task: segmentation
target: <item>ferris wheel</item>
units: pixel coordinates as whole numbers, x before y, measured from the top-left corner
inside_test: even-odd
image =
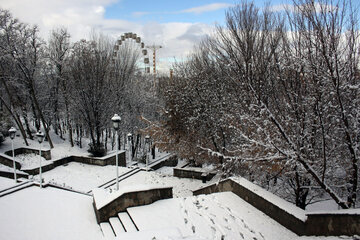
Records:
[[[141,41],[141,37],[135,33],[129,32],[120,36],[116,41],[114,47],[113,58],[112,60],[114,64],[118,63],[122,63],[126,62],[128,64],[132,64],[138,70],[140,70],[146,73],[150,73],[150,63],[147,50],[145,44]]]

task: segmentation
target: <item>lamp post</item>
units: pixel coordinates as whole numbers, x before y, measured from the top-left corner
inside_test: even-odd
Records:
[[[149,157],[148,151],[150,142],[150,138],[149,135],[146,135],[145,138],[145,142],[146,158],[146,171],[148,171],[148,167]]]
[[[14,178],[16,184],[17,182],[16,167],[15,161],[14,146],[13,141],[15,137],[16,129],[13,127],[11,127],[8,132],[9,132],[10,137],[12,142],[12,150],[13,162],[14,174]]]
[[[128,143],[128,147],[129,153],[128,153],[129,155],[129,159],[128,157],[130,164],[132,161],[132,135],[130,132],[127,136]]]
[[[39,157],[40,155],[39,162],[39,170],[40,184],[40,188],[42,188],[42,173],[41,158],[42,160],[41,151],[41,143],[43,142],[45,135],[40,131],[36,133],[37,138],[39,143]]]
[[[116,190],[119,190],[119,184],[118,180],[119,176],[118,169],[118,151],[119,145],[118,136],[118,132],[121,119],[119,115],[118,114],[114,114],[114,115],[111,119],[113,123],[113,127],[116,132],[116,164]]]

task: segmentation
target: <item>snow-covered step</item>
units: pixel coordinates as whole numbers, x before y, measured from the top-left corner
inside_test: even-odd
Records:
[[[134,232],[138,231],[136,227],[130,217],[127,212],[122,212],[118,213],[119,218],[125,228],[126,232]]]
[[[111,239],[115,237],[115,234],[110,224],[111,223],[106,222],[102,222],[101,224],[100,222],[100,226],[103,233],[106,239]]]
[[[119,182],[139,172],[140,171],[142,170],[137,167],[119,176],[118,180]],[[116,184],[116,179],[117,178],[113,179],[104,184],[100,185],[99,188],[103,188],[105,189],[110,187]]]
[[[119,219],[120,218],[115,217],[111,217],[110,219],[109,217],[109,221],[115,233],[115,235],[118,235],[125,232],[125,230]]]
[[[2,190],[0,194],[0,197],[2,197],[15,192],[28,187],[34,185],[34,183],[32,182],[25,182],[21,183],[7,189]]]

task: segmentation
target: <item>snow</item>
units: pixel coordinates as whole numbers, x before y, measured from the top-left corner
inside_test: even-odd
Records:
[[[236,182],[240,184],[242,186],[250,190],[254,193],[270,202],[299,219],[305,222],[307,218],[306,213],[303,209],[299,208],[292,203],[291,203],[260,187],[252,183],[246,179],[241,177],[232,177],[231,179]]]
[[[0,198],[0,228],[1,236],[6,236],[6,240],[12,240],[35,239],[40,240],[57,239],[61,240],[65,239],[69,240],[88,239],[103,239],[102,233],[99,226],[96,222],[96,220],[92,205],[92,197],[61,190],[49,187],[40,189],[39,187],[30,187],[14,193]]]
[[[293,239],[298,236],[288,230],[231,192],[225,192],[209,195],[202,195],[184,198],[161,200],[150,205],[131,208],[128,211],[140,230],[148,230],[160,228],[165,228],[178,227],[183,237],[196,237],[200,239],[221,239],[222,235],[226,239],[272,239],[283,240]]]
[[[177,178],[167,174],[163,175],[163,170],[159,169],[158,171],[153,171],[145,172],[147,171],[142,171],[130,177],[125,179],[119,183],[119,187],[121,188],[126,186],[130,186],[142,184],[152,184],[160,186],[173,186],[173,197],[180,197],[193,196],[192,191],[202,187],[207,184],[203,184],[201,180],[185,178]],[[114,185],[111,189],[115,190],[116,186]]]
[[[339,208],[338,204],[332,199],[327,199],[329,200],[326,200],[310,204],[306,206],[306,212],[310,212],[325,211],[331,211],[338,210]]]
[[[48,161],[44,158],[39,156],[38,154],[32,153],[30,154],[19,154],[15,156],[15,160],[21,164],[21,169],[23,170],[36,168],[40,167],[40,158],[41,160],[41,165],[44,166],[52,163],[52,161]]]
[[[45,172],[41,175],[45,180],[45,182],[49,182],[54,183],[61,186],[69,187],[75,190],[87,192],[112,179],[116,178],[116,167],[112,165],[105,166],[101,166],[91,165],[74,162],[69,162],[66,166],[64,165],[57,167],[50,171]],[[120,175],[131,170],[129,168],[119,167],[119,175]]]
[[[350,209],[343,209],[330,211],[328,210],[318,211],[308,212],[308,214],[313,214],[311,215],[320,214],[349,214],[360,215],[360,209],[358,208],[354,208]]]
[[[12,179],[7,178],[3,177],[0,177],[0,191],[16,185],[15,181]]]
[[[192,191],[208,185],[199,180],[173,177],[173,167],[164,167],[152,172],[141,171],[119,183],[120,191],[114,191],[115,184],[112,188],[112,194],[103,190],[95,190],[94,194],[104,194],[99,201],[107,202],[125,191],[144,190],[153,187],[173,187],[174,199],[161,200],[152,204],[128,209],[131,216],[141,231],[137,232],[120,234],[116,239],[141,240],[153,239],[162,240],[207,240],[219,239],[223,236],[227,239],[253,239],[264,240],[262,239],[327,240],[352,239],[354,237],[321,237],[307,236],[299,237],[276,222],[234,194],[229,192],[208,195],[192,196]],[[5,235],[7,240],[18,239],[105,239],[96,220],[92,204],[93,197],[49,187],[41,189],[34,186],[23,189],[0,198],[0,226],[1,238]],[[72,162],[66,165],[60,166],[42,174],[46,182],[52,182],[58,185],[69,187],[78,191],[87,192],[110,180],[115,178],[115,166],[96,166]],[[306,212],[242,178],[232,178],[237,182],[292,214],[300,219],[305,220],[307,213],[321,214],[325,212],[344,214],[360,214],[358,209],[335,211],[337,207],[331,200],[309,205]],[[52,136],[55,148],[51,150],[52,160],[74,155],[83,156],[90,156],[86,149],[86,138],[83,143],[84,148],[71,147],[69,143],[57,137]],[[25,155],[23,161],[23,168],[39,167],[39,155]],[[0,177],[0,190],[15,186],[14,180]],[[11,149],[11,142],[7,137],[1,148],[1,153]],[[23,141],[20,137],[16,137],[14,141],[15,148],[24,146]],[[36,140],[29,140],[30,148],[38,149],[40,146]],[[132,169],[119,167],[119,175],[127,172]],[[12,172],[12,168],[0,165],[0,168]],[[43,150],[48,148],[48,143],[44,142],[41,146]],[[215,177],[209,184],[217,182]],[[207,171],[212,170],[210,165]],[[157,153],[157,158],[162,155]],[[47,163],[52,161],[43,161]]]
[[[0,171],[13,173],[14,171],[13,167],[5,166],[7,165],[0,164]],[[16,173],[26,174],[24,175],[28,174],[24,172],[17,169],[16,168]]]
[[[165,167],[167,166],[160,168],[157,170],[155,171],[159,174],[163,176],[173,176],[173,167]]]
[[[165,229],[159,229],[144,231],[138,232],[124,233],[119,235],[114,239],[119,239],[119,240],[123,239],[130,240],[155,240],[153,239],[160,240],[186,240],[182,236],[180,232],[177,228],[169,228]],[[199,240],[201,239],[189,238],[185,238],[188,240]]]
[[[121,188],[119,184],[119,190],[113,190],[111,191],[100,188],[96,188],[92,190],[97,209],[100,209],[119,197],[124,194],[129,192],[144,191],[155,189],[167,188],[166,186],[158,185],[141,185],[137,184],[139,185],[134,185],[126,186],[122,185]]]

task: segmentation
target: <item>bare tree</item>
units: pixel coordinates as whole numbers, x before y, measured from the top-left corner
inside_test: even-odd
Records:
[[[66,28],[60,28],[52,31],[50,37],[47,50],[47,57],[49,61],[49,69],[47,69],[46,74],[50,80],[49,88],[50,92],[49,97],[49,101],[51,104],[53,116],[54,122],[55,120],[54,129],[56,134],[60,134],[60,137],[62,137],[63,131],[66,129],[62,129],[62,118],[65,118],[66,127],[68,128],[69,138],[71,146],[74,146],[73,138],[72,133],[72,128],[70,108],[70,102],[69,97],[70,93],[69,86],[69,69],[70,41],[70,36]]]
[[[265,7],[261,12],[251,3],[244,2],[230,9],[226,15],[226,27],[219,26],[215,35],[207,40],[200,50],[197,56],[186,63],[180,82],[174,81],[168,89],[174,95],[166,98],[168,118],[164,133],[174,137],[170,144],[177,145],[187,143],[192,146],[196,143],[197,149],[186,148],[191,152],[204,151],[221,160],[222,169],[233,173],[235,169],[247,169],[248,176],[268,181],[267,175],[282,176],[293,190],[296,204],[304,208],[314,195],[309,192],[311,186],[319,187],[328,194],[344,209],[354,205],[358,188],[357,166],[359,123],[357,119],[359,111],[358,64],[359,45],[356,16],[347,1],[315,3],[311,1],[295,2],[295,11],[288,12],[287,19]],[[213,145],[201,140],[205,136],[214,137]],[[268,173],[264,175],[258,166],[262,166]],[[285,25],[289,25],[291,32],[287,32]],[[217,106],[218,101],[224,101],[225,104]],[[217,98],[216,90],[223,98]]]

